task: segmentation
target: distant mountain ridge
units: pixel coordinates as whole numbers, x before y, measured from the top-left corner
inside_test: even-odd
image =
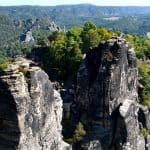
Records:
[[[136,6],[99,6],[88,4],[80,4],[76,5],[67,5],[49,6],[8,6],[0,6],[0,14],[7,15],[16,18],[24,18],[28,17],[32,14],[33,17],[42,17],[46,15],[47,16],[53,17],[55,15],[51,13],[56,13],[60,15],[59,13],[62,13],[66,15],[69,13],[72,14],[79,16],[89,17],[92,16],[94,17],[98,15],[107,16],[117,15],[118,16],[122,16],[141,15],[149,15],[150,13],[150,6],[145,7],[143,6],[140,7]]]

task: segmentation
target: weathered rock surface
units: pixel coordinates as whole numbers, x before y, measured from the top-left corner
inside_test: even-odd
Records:
[[[20,36],[20,41],[23,42],[27,43],[30,42],[34,42],[34,39],[32,35],[32,31],[28,30],[30,31],[28,31]]]
[[[101,44],[96,48],[89,50],[79,69],[77,77],[77,83],[76,100],[75,104],[78,118],[85,126],[87,130],[87,134],[79,149],[92,150],[144,150],[146,146],[144,137],[140,134],[140,130],[145,126],[139,126],[141,120],[139,118],[139,107],[137,90],[137,86],[138,74],[136,57],[134,51],[123,38],[117,37],[106,42]]]
[[[48,25],[47,29],[51,31],[62,31],[62,29],[58,26],[54,23],[56,22],[52,22]]]
[[[0,75],[0,150],[67,150],[70,148],[69,145],[63,142],[61,133],[62,129],[61,123],[62,117],[62,100],[59,93],[54,89],[52,84],[49,80],[47,74],[38,67],[34,66],[35,64],[31,61],[22,58],[18,58]]]

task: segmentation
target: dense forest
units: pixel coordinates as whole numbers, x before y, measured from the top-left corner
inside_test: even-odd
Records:
[[[20,6],[0,7],[0,20],[1,18],[0,27],[0,35],[1,33],[0,42],[0,50],[2,55],[9,57],[13,57],[17,55],[21,55],[30,51],[38,40],[39,38],[43,38],[47,39],[47,37],[50,33],[50,24],[55,22],[55,28],[59,28],[65,32],[75,25],[82,28],[85,22],[88,21],[94,22],[98,27],[104,27],[114,32],[122,32],[126,34],[131,34],[139,36],[146,39],[150,38],[150,29],[149,31],[150,23],[150,7],[101,7],[88,4],[83,5],[75,5],[46,7],[36,6]],[[31,30],[34,39],[34,42],[20,42],[21,35],[25,34]]]
[[[150,41],[149,37],[150,31],[150,7],[100,7],[86,4],[88,5],[46,7],[32,6],[8,7],[0,7],[0,55],[0,70],[4,69],[11,60],[12,57],[16,57],[17,55],[30,56],[37,55],[36,59],[37,59],[39,63],[50,76],[52,80],[57,80],[64,82],[76,75],[78,67],[85,53],[92,48],[97,46],[100,42],[108,40],[113,36],[119,35],[123,31],[125,37],[135,49],[138,60],[139,72],[139,83],[140,85],[139,96],[141,103],[150,107],[150,69],[149,65],[150,53]],[[28,42],[20,41],[21,34],[25,34],[29,31],[33,35],[34,40]]]
[[[14,20],[23,20],[41,18],[46,17],[55,22],[60,26],[65,26],[69,28],[73,26],[83,26],[84,22],[86,21],[90,21],[94,22],[97,26],[104,26],[111,29],[115,31],[120,31],[135,34],[142,36],[145,36],[148,31],[149,33],[150,19],[149,15],[150,13],[150,7],[103,7],[86,4],[82,4],[84,5],[78,5],[50,6],[45,7],[37,6],[24,6],[16,7],[18,6],[8,7],[0,7],[0,13],[1,15],[5,15],[10,17]],[[126,26],[126,23],[128,23],[128,26]]]

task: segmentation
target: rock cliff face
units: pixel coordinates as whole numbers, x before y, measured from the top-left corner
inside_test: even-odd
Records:
[[[87,130],[87,134],[79,149],[94,150],[144,150],[146,146],[148,147],[145,142],[144,137],[139,133],[144,127],[143,123],[139,117],[139,107],[137,90],[137,86],[138,74],[136,57],[134,51],[128,44],[125,40],[120,37],[116,37],[106,42],[101,44],[96,48],[89,50],[79,69],[77,77],[77,82],[76,101],[74,106],[76,110],[76,114],[78,118],[85,126]]]
[[[34,39],[32,35],[32,31],[28,30],[30,31],[28,31],[20,36],[20,41],[23,42],[27,43],[30,42],[34,42]]]
[[[56,22],[52,22],[48,25],[47,29],[51,31],[62,31],[62,29],[58,26],[54,23]]]
[[[63,142],[61,133],[62,129],[61,123],[62,117],[62,100],[59,93],[53,89],[53,86],[48,77],[47,74],[38,67],[36,67],[34,63],[25,59],[18,58],[0,75],[0,149],[3,150],[64,150],[69,149],[69,145]]]
[[[78,143],[74,146],[76,150],[150,150],[150,115],[149,110],[145,107],[140,105],[138,101],[138,95],[137,91],[138,81],[138,73],[136,57],[134,51],[125,40],[120,37],[116,37],[101,44],[97,47],[91,50],[89,50],[80,66],[77,76],[77,86],[75,94],[70,88],[69,93],[63,89],[61,94],[64,95],[64,107],[66,111],[66,118],[69,118],[73,124],[73,129],[75,124],[75,123],[82,122],[87,133],[82,142]],[[61,122],[62,118],[62,100],[59,93],[53,87],[53,83],[49,81],[47,74],[38,67],[31,61],[21,58],[16,58],[0,75],[0,150],[69,150],[72,148],[63,141],[61,132],[62,130]],[[74,103],[72,105],[72,100],[75,97]]]

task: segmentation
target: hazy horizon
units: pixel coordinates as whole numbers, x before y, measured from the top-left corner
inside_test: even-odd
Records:
[[[28,5],[35,6],[33,5],[42,6],[49,6],[64,5],[68,5],[85,4],[90,4],[100,6],[150,6],[150,0],[128,0],[124,1],[118,0],[93,0],[95,1],[91,0],[71,0],[73,1],[68,0],[64,1],[56,0],[37,0],[39,1],[35,0],[10,0],[8,1],[4,0],[0,0],[0,6],[15,6]]]

